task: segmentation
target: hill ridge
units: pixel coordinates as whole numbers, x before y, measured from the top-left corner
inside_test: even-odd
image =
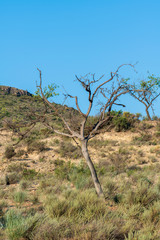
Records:
[[[0,85],[0,95],[7,95],[22,96],[26,95],[29,96],[33,96],[31,93],[26,90],[24,90],[13,87],[8,86]]]

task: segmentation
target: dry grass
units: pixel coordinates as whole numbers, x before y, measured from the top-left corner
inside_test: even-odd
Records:
[[[95,165],[106,196],[106,201],[98,199],[95,192],[88,168],[82,160],[82,156],[77,152],[75,143],[64,141],[64,139],[48,136],[45,130],[41,131],[48,137],[43,137],[33,140],[35,148],[30,151],[27,150],[27,142],[20,145],[15,148],[15,155],[8,159],[5,155],[6,146],[13,143],[10,133],[5,131],[0,137],[1,144],[0,147],[1,152],[0,159],[0,182],[1,186],[0,197],[0,239],[28,239],[32,240],[63,239],[69,239],[78,240],[83,239],[90,240],[94,239],[125,240],[143,239],[148,240],[158,240],[159,236],[160,222],[160,182],[159,173],[160,169],[159,148],[159,139],[157,133],[159,125],[145,122],[136,131],[118,132],[112,131],[108,133],[101,134],[90,142],[89,150]],[[10,184],[6,186],[5,176],[7,175]],[[157,146],[152,144],[156,142]],[[43,146],[42,151],[40,146]]]

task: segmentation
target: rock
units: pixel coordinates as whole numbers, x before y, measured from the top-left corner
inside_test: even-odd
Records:
[[[4,86],[0,85],[0,95],[10,95],[19,96],[17,97],[25,95],[28,96],[33,96],[32,94],[27,91],[12,87],[6,86]]]

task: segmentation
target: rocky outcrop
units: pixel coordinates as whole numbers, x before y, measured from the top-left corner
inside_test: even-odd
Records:
[[[19,96],[17,97],[25,95],[28,96],[32,96],[32,94],[27,91],[19,89],[13,87],[5,86],[0,85],[0,95],[10,95]]]

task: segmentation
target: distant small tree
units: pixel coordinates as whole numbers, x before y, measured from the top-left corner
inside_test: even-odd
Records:
[[[128,89],[130,89],[129,93],[130,93],[131,97],[132,96],[136,99],[143,104],[144,104],[146,113],[149,120],[151,120],[151,117],[149,112],[149,108],[151,107],[154,115],[154,110],[153,105],[154,101],[160,96],[160,77],[156,77],[153,75],[149,75],[147,79],[145,80],[141,80],[138,84],[130,85]]]
[[[122,103],[117,103],[121,95],[127,94],[130,90],[128,83],[123,79],[119,75],[119,71],[124,65],[134,68],[134,66],[129,64],[124,64],[120,66],[115,72],[111,72],[110,77],[106,80],[102,80],[104,79],[104,75],[97,79],[95,78],[95,74],[88,74],[82,77],[75,76],[77,80],[88,95],[88,108],[86,114],[82,111],[79,105],[78,98],[77,96],[73,96],[69,94],[65,94],[65,96],[74,99],[76,104],[77,109],[79,113],[79,120],[76,121],[76,124],[80,127],[74,127],[73,125],[74,115],[71,121],[65,119],[62,113],[48,100],[43,91],[42,86],[42,77],[41,70],[37,69],[40,75],[40,82],[38,86],[37,86],[40,92],[45,104],[47,104],[53,111],[54,115],[58,116],[61,120],[63,124],[64,128],[63,130],[59,130],[53,126],[50,122],[43,120],[43,124],[48,128],[54,132],[60,135],[79,140],[82,153],[90,170],[93,182],[97,193],[99,197],[105,197],[100,183],[97,174],[96,170],[90,156],[88,149],[88,141],[100,132],[98,130],[106,123],[110,121],[112,117],[111,112],[113,105],[117,105],[125,107]],[[87,124],[95,99],[100,93],[104,97],[104,101],[101,105],[99,118],[98,116],[96,123],[92,126],[86,131]],[[93,91],[92,86],[98,84]]]

